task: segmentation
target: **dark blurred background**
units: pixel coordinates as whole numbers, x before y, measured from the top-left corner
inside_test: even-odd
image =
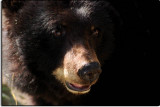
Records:
[[[91,91],[85,99],[85,103],[89,105],[110,105],[114,106],[123,105],[121,106],[130,105],[137,106],[137,105],[141,106],[141,105],[145,106],[158,105],[160,104],[157,97],[159,97],[158,86],[157,81],[158,83],[158,78],[155,73],[158,70],[153,66],[155,66],[153,61],[152,52],[154,46],[153,39],[155,36],[159,36],[157,33],[158,29],[160,28],[158,22],[160,20],[159,16],[160,12],[160,1],[152,0],[109,0],[116,9],[120,15],[122,23],[119,27],[115,33],[116,39],[116,48],[112,56],[108,62],[107,60],[104,67],[103,65],[103,71],[97,84],[93,86]]]

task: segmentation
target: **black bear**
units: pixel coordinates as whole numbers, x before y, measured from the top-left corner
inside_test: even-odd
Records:
[[[108,59],[113,50],[114,44],[114,38],[113,34],[114,28],[114,17],[116,16],[116,12],[114,8],[106,1],[79,0],[66,0],[62,1],[58,0],[32,1],[10,0],[3,0],[2,4],[3,12],[2,10],[3,16],[2,18],[3,22],[2,31],[3,55],[3,74],[9,74],[14,86],[15,87],[22,92],[27,93],[31,98],[33,102],[28,105],[77,105],[81,104],[79,99],[81,94],[89,93],[92,85],[96,83],[102,71],[101,68],[103,65],[104,60]]]

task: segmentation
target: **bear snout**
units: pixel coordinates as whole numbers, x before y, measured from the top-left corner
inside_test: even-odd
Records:
[[[76,43],[71,46],[70,45],[70,50],[68,50],[64,57],[63,63],[64,73],[64,83],[67,89],[71,92],[75,94],[84,94],[90,91],[91,86],[96,83],[102,70],[101,69],[100,63],[98,59],[94,49],[88,44],[90,43],[85,44],[81,43]]]
[[[99,63],[97,62],[90,62],[92,63],[85,64],[82,68],[78,70],[78,75],[80,78],[88,83],[92,84],[92,82],[96,81],[99,77],[99,76],[102,71]]]

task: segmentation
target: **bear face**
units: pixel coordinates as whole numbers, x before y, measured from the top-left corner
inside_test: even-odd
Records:
[[[104,60],[108,58],[113,49],[113,44],[114,38],[112,33],[114,28],[113,25],[112,14],[114,10],[112,8],[108,2],[102,1],[92,1],[88,0],[82,1],[53,1],[24,1],[19,2],[13,1],[19,5],[15,8],[13,4],[7,1],[3,1],[4,9],[8,24],[6,24],[7,38],[11,41],[12,47],[16,47],[10,50],[10,61],[13,61],[19,64],[11,70],[22,74],[26,71],[35,76],[38,81],[45,80],[49,78],[57,78],[66,88],[70,92],[74,94],[83,94],[89,92],[92,85],[96,83],[102,70],[101,69]],[[16,56],[12,53],[17,52]],[[17,76],[18,79],[22,76]],[[21,67],[23,69],[18,69]]]

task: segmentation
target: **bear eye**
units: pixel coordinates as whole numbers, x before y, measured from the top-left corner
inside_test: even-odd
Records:
[[[53,29],[53,33],[55,37],[61,37],[65,35],[65,30],[63,25],[58,25],[54,31]]]
[[[95,37],[99,37],[100,33],[100,29],[93,26],[91,28],[92,35]]]

